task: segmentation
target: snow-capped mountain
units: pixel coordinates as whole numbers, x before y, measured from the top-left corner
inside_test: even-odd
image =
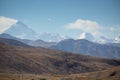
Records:
[[[36,33],[26,25],[23,23],[17,20],[10,18],[4,17],[0,17],[0,27],[1,31],[0,32],[2,33],[6,33],[18,38],[25,39],[36,39],[35,36],[36,38]]]
[[[78,39],[85,39],[89,41],[94,41],[95,38],[94,38],[92,34],[84,32],[85,33],[82,33]]]
[[[32,39],[30,40],[36,39],[36,33],[26,25],[19,21],[18,22],[14,24],[8,29],[3,33],[6,33],[16,37],[23,39]]]
[[[115,36],[114,42],[116,43],[120,43],[120,36],[116,37]]]
[[[59,34],[46,32],[41,34],[37,37],[40,39],[47,42],[58,42],[65,39],[66,39],[70,38],[66,36],[60,36]]]
[[[120,43],[120,37],[116,37],[115,39],[109,39],[103,36],[98,36],[96,37],[89,33],[83,32],[85,33],[82,33],[78,39],[85,39],[89,41],[95,42],[101,44],[115,43]]]
[[[65,39],[69,38],[66,36],[62,36],[58,34],[54,33],[45,33],[47,32],[40,34],[36,34],[36,32],[35,32],[26,25],[23,23],[17,20],[5,17],[0,17],[0,33],[6,33],[18,38],[25,39],[35,40],[39,39],[49,42],[58,42],[64,39]]]
[[[113,39],[109,39],[103,36],[100,36],[97,40],[96,38],[96,42],[101,44],[114,43],[114,40]]]

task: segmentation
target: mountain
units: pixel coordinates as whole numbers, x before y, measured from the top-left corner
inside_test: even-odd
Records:
[[[0,38],[5,38],[10,39],[19,40],[21,39],[17,38],[5,33],[1,33],[3,34],[0,34]]]
[[[18,22],[14,24],[8,29],[3,33],[5,33],[9,34],[18,38],[24,39],[28,39],[32,40],[36,39],[36,33],[26,25],[19,21]]]
[[[117,46],[115,47],[120,47],[120,43],[109,43],[108,45]]]
[[[46,32],[44,33],[38,34],[30,28],[25,24],[20,21],[10,18],[4,17],[0,17],[0,28],[1,28],[0,32],[9,34],[15,37],[22,39],[36,40],[40,40],[38,39],[42,40],[46,42],[58,42],[64,39],[66,39],[70,37],[64,36],[62,36],[58,34],[54,33],[50,33]]]
[[[81,34],[79,38],[80,39],[85,39],[89,41],[95,41],[93,35],[89,33],[84,32],[84,33]]]
[[[43,48],[32,48],[18,47],[10,46],[6,44],[0,42],[0,72],[3,73],[21,73],[21,74],[25,73],[29,73],[50,74],[59,74],[80,73],[96,71],[107,69],[115,66],[119,66],[120,64],[120,60],[114,59],[108,59],[98,58],[87,56],[82,55],[78,54],[74,54],[65,52],[59,51]]]
[[[117,37],[114,39],[109,39],[103,36],[94,36],[90,33],[83,32],[79,37],[78,39],[85,39],[89,41],[101,44],[105,44],[114,43],[118,43],[119,42],[119,38]]]
[[[66,36],[60,36],[59,34],[46,32],[44,33],[43,33],[39,35],[38,34],[38,39],[40,39],[47,42],[58,42],[65,39],[66,39],[70,38]]]
[[[114,41],[116,42],[114,43],[120,43],[120,36],[116,37],[115,37]]]
[[[46,47],[46,48],[56,44],[56,42],[46,42],[42,40],[33,40],[23,39],[17,38],[5,33],[1,34],[0,35],[0,40],[2,37],[2,42],[4,38],[6,40],[4,41],[5,43],[7,39],[7,44],[9,39],[10,41],[8,42],[11,42],[13,40],[12,44],[15,40],[15,43],[17,41],[25,44],[30,46],[39,47]]]
[[[73,39],[68,39],[64,40],[60,42],[53,46],[50,47],[53,49],[60,50],[64,51],[71,52],[79,54],[83,54],[88,55],[99,57],[110,58],[116,58],[120,59],[120,47],[110,45],[106,44],[102,44],[94,43],[84,39],[75,40]]]
[[[33,47],[26,44],[16,40],[12,39],[4,38],[0,38],[0,42],[13,46],[17,46],[26,47]]]
[[[6,33],[18,38],[25,39],[36,39],[36,33],[26,25],[23,23],[19,21],[14,19],[1,16],[0,19],[0,29],[1,27],[0,33]]]
[[[101,36],[95,41],[100,44],[104,44],[115,43],[113,39],[109,39],[103,36]]]
[[[47,48],[56,44],[56,42],[46,42],[42,40],[34,40],[36,41],[31,41],[27,42],[27,44],[35,47],[43,47]],[[23,40],[23,42],[24,42],[24,41]]]

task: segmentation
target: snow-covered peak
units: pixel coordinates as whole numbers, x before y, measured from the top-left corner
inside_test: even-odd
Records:
[[[84,32],[84,33],[81,34],[79,38],[80,39],[85,39],[90,41],[94,41],[94,38],[92,34]]]
[[[62,36],[56,33],[45,32],[45,33],[40,34],[38,37],[38,38],[47,42],[59,42],[59,41],[69,38],[66,36]]]
[[[103,36],[94,36],[93,38],[93,35],[89,33],[84,32],[84,33],[81,34],[79,38],[80,39],[84,39],[94,42],[101,44],[113,43],[117,43],[120,42],[120,37],[116,37],[115,40],[107,38]]]
[[[116,37],[115,37],[114,41],[115,39],[115,43],[120,43],[120,36]]]
[[[24,39],[28,39],[32,40],[36,39],[36,33],[26,25],[23,23],[19,21],[17,23],[13,24],[10,28],[3,32],[9,34],[18,38]]]
[[[14,19],[1,16],[0,17],[0,33],[2,33],[6,30],[10,28],[13,24],[17,23],[18,21]]]

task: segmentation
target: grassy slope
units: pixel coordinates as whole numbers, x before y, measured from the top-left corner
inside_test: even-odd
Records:
[[[118,67],[116,67],[106,70],[94,72],[84,73],[78,74],[64,75],[45,75],[31,74],[0,74],[0,80],[120,80],[120,66]]]

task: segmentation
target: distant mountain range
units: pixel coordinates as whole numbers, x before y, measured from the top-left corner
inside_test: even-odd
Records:
[[[120,59],[120,37],[116,37],[115,39],[108,39],[104,37],[100,37],[96,39],[92,34],[88,33],[82,33],[79,38],[80,39],[72,39],[66,36],[60,36],[59,34],[53,33],[47,33],[37,34],[31,29],[26,25],[19,21],[8,18],[2,17],[0,17],[0,20],[4,20],[5,23],[0,23],[0,26],[8,26],[9,28],[5,30],[3,34],[0,34],[0,38],[1,42],[3,42],[10,45],[14,46],[31,47],[42,47],[54,49],[59,50],[75,53],[80,54],[90,55],[92,56],[108,58],[116,58]],[[7,23],[7,22],[11,25],[6,25]]]
[[[85,39],[89,41],[90,41],[101,44],[115,43],[120,43],[120,37],[119,36],[114,38],[115,39],[109,39],[103,36],[98,37],[100,36],[94,37],[92,34],[88,33],[85,32],[81,34],[78,39]]]
[[[120,47],[118,46],[119,44],[118,45],[112,44],[100,44],[88,41],[89,40],[81,39],[77,40],[71,39],[68,39],[64,40],[60,42],[53,46],[50,47],[53,49],[60,50],[64,51],[71,52],[79,54],[89,55],[98,57],[111,58],[116,58],[120,59]]]
[[[9,45],[14,45],[19,46],[18,44],[22,43],[23,44],[35,47],[45,47],[46,48],[56,44],[56,42],[46,42],[42,40],[33,40],[23,39],[17,38],[5,33],[1,34],[0,35],[0,41],[1,41],[8,44],[9,42]],[[16,42],[18,43],[15,43]],[[13,43],[14,43],[15,44],[13,44]]]
[[[4,31],[3,33],[6,33],[16,37],[19,38],[23,39],[36,40],[38,39],[43,40],[47,42],[58,42],[64,39],[67,39],[69,37],[65,36],[60,36],[59,34],[53,33],[49,33],[45,32],[45,33],[38,34],[26,25],[24,23],[20,22],[20,21],[5,17],[0,17],[0,21],[5,21],[4,22],[4,24],[1,22],[0,25],[0,26],[7,27],[9,27],[5,30]],[[11,25],[6,25],[9,24]]]
[[[95,43],[87,40],[85,39],[73,40],[75,39],[66,39],[57,43],[55,42],[46,42],[42,40],[35,40],[35,41],[24,39],[20,39],[12,36],[8,34],[0,34],[0,41],[13,46],[13,45],[25,47],[31,47],[29,46],[33,47],[31,46],[36,47],[42,47],[54,49],[59,50],[70,52],[80,54],[89,55],[98,57],[111,58],[116,58],[120,59],[120,44],[118,43],[102,44]]]
[[[1,33],[6,33],[18,38],[22,39],[37,40],[42,40],[46,42],[59,42],[65,39],[69,39],[71,37],[66,36],[62,36],[56,33],[45,32],[40,34],[38,34],[26,25],[23,23],[17,20],[5,17],[0,17],[0,26],[8,28],[6,29]],[[78,39],[85,39],[90,41],[95,42],[102,44],[111,43],[120,43],[120,36],[117,37],[113,39],[109,39],[104,37],[105,36],[100,36],[100,37],[96,39],[97,38],[92,35],[92,34],[84,32],[85,33],[82,33]]]

